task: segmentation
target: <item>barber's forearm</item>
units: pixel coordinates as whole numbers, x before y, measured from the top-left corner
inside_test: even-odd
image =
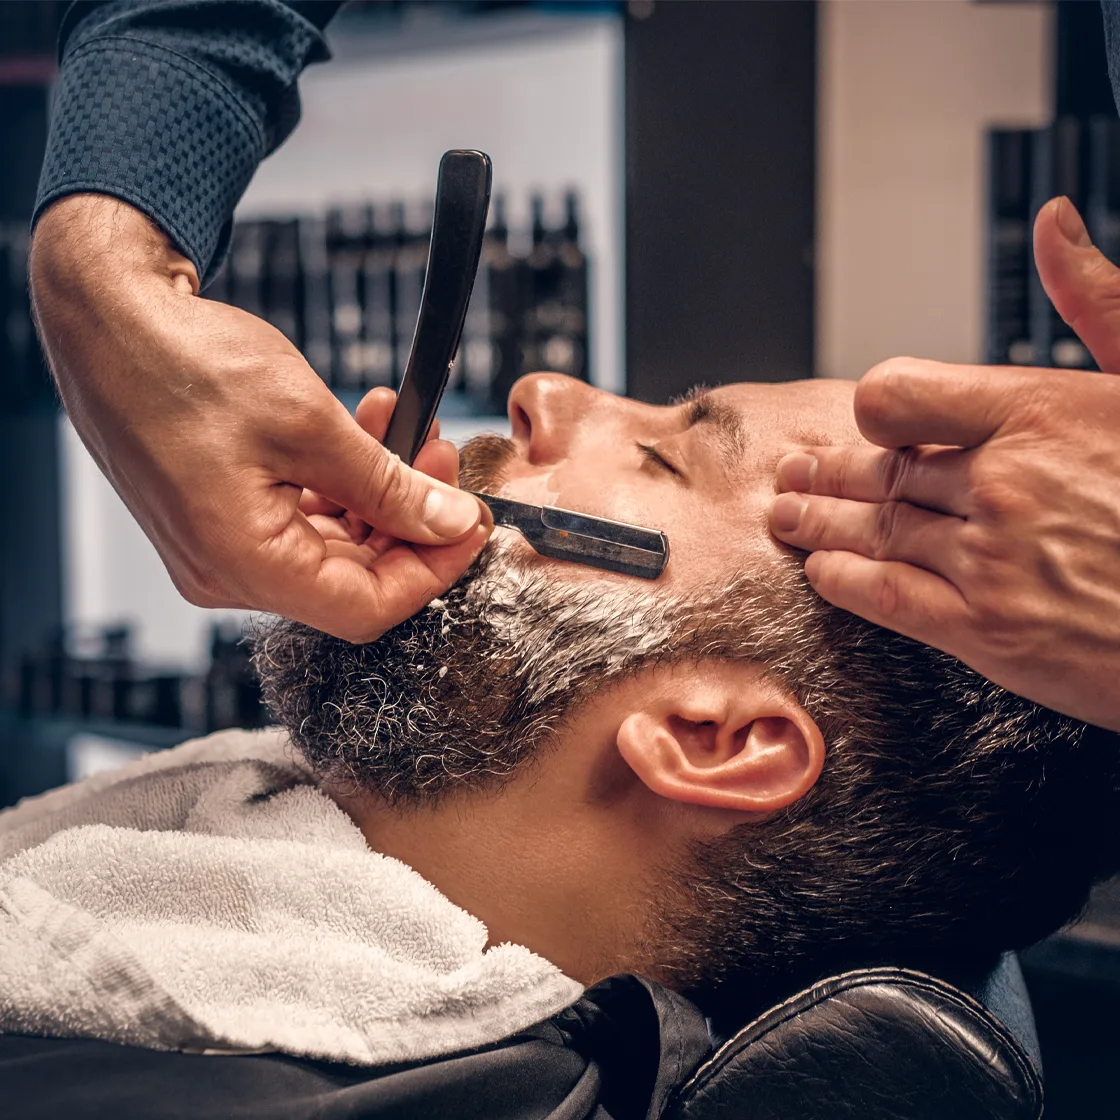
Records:
[[[233,211],[260,161],[285,139],[299,119],[298,75],[308,63],[330,57],[321,31],[341,4],[245,0],[235,4],[203,0],[132,0],[72,7],[62,29],[60,75],[35,214],[36,222],[54,201],[75,193],[94,192],[122,199],[154,221],[192,263],[204,283],[214,274],[226,250]]]
[[[87,441],[98,442],[97,432],[88,426],[108,403],[129,394],[138,369],[120,360],[119,353],[136,349],[150,330],[153,307],[165,299],[198,293],[199,281],[194,266],[145,215],[124,203],[104,195],[74,194],[59,200],[45,210],[34,234],[28,270],[34,309],[46,355],[67,410]],[[158,376],[173,380],[174,372],[162,367]]]

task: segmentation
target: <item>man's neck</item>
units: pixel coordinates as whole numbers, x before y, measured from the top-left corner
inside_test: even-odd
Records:
[[[334,793],[334,799],[355,821],[373,850],[406,863],[453,902],[486,924],[490,944],[519,943],[550,961],[571,977],[587,985],[613,973],[641,968],[638,951],[647,903],[636,880],[632,862],[613,858],[609,839],[589,828],[586,813],[564,811],[565,802],[550,795],[546,782],[515,783],[496,794],[456,794],[433,807],[393,807],[373,797],[346,798]]]

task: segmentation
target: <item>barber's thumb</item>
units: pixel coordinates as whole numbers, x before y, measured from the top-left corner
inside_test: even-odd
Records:
[[[1103,371],[1120,372],[1120,271],[1093,245],[1081,216],[1067,197],[1051,199],[1040,211],[1034,225],[1034,254],[1042,285],[1062,319],[1077,333]]]
[[[479,525],[480,520],[491,521],[482,504],[470,494],[431,477],[405,464],[347,416],[345,433],[311,456],[303,477],[291,480],[341,505],[382,533],[418,544],[442,544],[461,541]]]

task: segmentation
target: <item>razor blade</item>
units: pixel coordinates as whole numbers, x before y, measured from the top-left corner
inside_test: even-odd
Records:
[[[668,537],[661,531],[553,507],[527,504],[480,492],[470,491],[490,508],[496,524],[517,530],[539,554],[650,580],[660,577],[669,559]]]

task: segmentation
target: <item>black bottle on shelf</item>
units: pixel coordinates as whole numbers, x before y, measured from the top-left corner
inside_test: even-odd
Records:
[[[990,129],[987,135],[987,165],[988,181],[987,204],[988,271],[987,278],[988,306],[986,352],[988,362],[993,364],[1030,365],[1033,359],[1030,323],[1030,275],[1033,269],[1033,254],[1031,245],[1031,150],[1033,131],[1027,129]]]
[[[213,625],[211,631],[211,662],[205,678],[205,726],[207,732],[233,727],[252,728],[264,726],[267,720],[258,680],[252,666],[249,653],[242,640],[240,628],[231,624],[220,622]]]
[[[580,245],[580,226],[579,201],[577,193],[570,190],[565,193],[565,223],[560,232],[557,251],[560,275],[559,282],[559,302],[562,309],[559,328],[552,340],[545,342],[544,355],[547,361],[550,357],[567,366],[563,371],[583,380],[589,380],[588,321],[588,260]]]
[[[447,392],[462,392],[474,411],[483,414],[490,409],[491,391],[496,363],[494,354],[492,316],[490,309],[489,258],[497,222],[496,217],[503,201],[496,196],[491,203],[490,224],[485,232],[479,264],[465,318],[461,338],[448,381]]]
[[[393,386],[395,365],[393,309],[394,303],[394,262],[397,245],[395,214],[392,207],[372,204],[367,210],[366,237],[362,261],[363,324],[362,329],[362,375],[364,387]]]
[[[1089,176],[1084,217],[1092,242],[1113,265],[1120,265],[1120,119],[1113,117],[1094,117],[1089,124]]]
[[[534,193],[530,198],[531,220],[531,247],[524,261],[525,268],[520,336],[521,342],[520,373],[544,370],[539,345],[543,332],[540,311],[542,304],[546,306],[553,300],[557,283],[553,246],[547,238],[544,220],[544,199],[539,193]]]
[[[225,626],[221,622],[212,623],[210,638],[210,661],[205,675],[204,726],[206,733],[235,725],[235,701],[231,698],[228,676],[226,670],[227,652],[231,638]]]
[[[184,679],[181,675],[172,673],[158,673],[149,677],[148,682],[152,695],[151,706],[145,714],[145,722],[158,726],[177,728],[184,726],[183,692]]]
[[[335,207],[327,213],[327,242],[332,328],[332,387],[360,392],[364,387],[362,360],[362,262],[367,234],[368,213],[365,206]]]
[[[1063,194],[1072,201],[1081,213],[1085,213],[1085,195],[1088,183],[1088,124],[1074,117],[1060,117],[1049,127],[1035,131],[1032,142],[1031,226],[1041,207],[1050,199]],[[1029,288],[1032,359],[1037,365],[1089,369],[1097,368],[1088,350],[1054,308],[1043,288],[1036,268],[1031,267]]]
[[[41,646],[25,651],[21,658],[18,673],[18,710],[22,717],[48,717],[63,714],[66,701],[66,679],[69,657],[66,649],[65,632],[61,629],[51,631]]]
[[[84,720],[92,717],[94,704],[94,696],[99,666],[97,661],[82,657],[70,657],[68,661],[63,690],[61,713],[70,718]]]
[[[263,223],[265,239],[264,296],[267,320],[280,331],[299,349],[304,348],[301,326],[302,313],[299,231],[298,221],[293,218]]]
[[[396,249],[393,262],[394,318],[394,387],[399,387],[404,375],[419,314],[434,212],[434,200],[428,199],[395,204],[393,210],[396,233]]]
[[[532,197],[532,248],[527,259],[528,277],[523,333],[523,371],[550,370],[585,380],[589,377],[587,358],[587,261],[579,245],[578,201],[574,191],[566,194],[566,216],[563,225],[549,229],[544,222],[544,200],[539,194]]]
[[[266,318],[264,291],[265,246],[266,237],[264,223],[256,221],[235,222],[231,242],[228,265],[230,271],[229,284],[229,299],[232,304],[260,318]]]
[[[123,722],[131,719],[133,677],[134,672],[131,629],[126,625],[106,627],[103,633],[104,648],[102,663],[108,695],[107,716],[110,720]]]
[[[525,263],[510,252],[504,195],[496,195],[493,202],[490,223],[484,238],[479,268],[468,311],[456,366],[459,372],[458,382],[474,412],[504,415],[509,390],[521,371],[521,329],[525,280]]]
[[[325,382],[330,383],[332,359],[331,282],[328,259],[327,240],[327,221],[318,217],[301,217],[298,222],[301,311],[301,348],[308,363]]]
[[[104,627],[100,632],[100,648],[93,657],[74,659],[69,662],[70,671],[79,677],[88,679],[79,683],[79,713],[67,712],[103,722],[127,722],[134,719],[133,710],[136,699],[134,692],[134,666],[131,649],[131,629],[126,625]],[[87,696],[81,694],[88,688],[88,704]]]

